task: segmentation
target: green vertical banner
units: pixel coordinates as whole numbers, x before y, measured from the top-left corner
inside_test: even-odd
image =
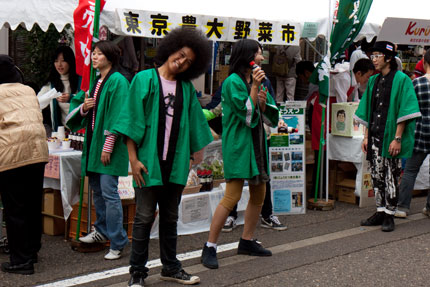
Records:
[[[340,57],[341,54],[348,48],[360,31],[365,22],[373,0],[339,0],[339,5],[335,12],[333,20],[333,25],[330,38],[330,61],[327,56],[320,61],[310,79],[311,82],[319,86],[320,100],[319,102],[324,106],[327,101],[329,90],[329,61],[332,62]]]
[[[373,1],[374,0],[339,0],[339,6],[335,15],[333,27],[330,40],[331,44],[330,50],[331,54],[330,60],[333,61],[339,58],[341,54],[345,51],[353,41],[361,30],[361,29],[364,24]]]

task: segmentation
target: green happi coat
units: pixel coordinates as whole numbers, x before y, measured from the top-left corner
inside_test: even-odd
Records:
[[[117,71],[107,75],[101,92],[97,97],[97,109],[95,123],[90,150],[88,151],[87,143],[88,131],[86,132],[83,147],[81,166],[82,170],[82,175],[86,175],[86,171],[119,176],[128,176],[128,152],[125,143],[119,138],[116,140],[109,164],[105,167],[101,161],[101,155],[104,143],[107,135],[113,132],[113,127],[118,118],[123,103],[128,96],[129,81]],[[81,90],[72,100],[70,104],[70,111],[67,117],[67,125],[72,131],[76,131],[82,128],[87,128],[93,119],[90,118],[91,112],[85,117],[81,117],[80,108],[85,99],[85,93]]]
[[[414,146],[416,119],[421,116],[417,98],[412,82],[407,75],[402,72],[398,71],[394,77],[391,90],[389,108],[384,132],[383,145],[381,156],[387,158],[392,158],[388,151],[390,143],[394,140],[397,127],[397,124],[406,121],[405,128],[402,135],[401,146],[401,152],[393,158],[409,158],[412,154]],[[373,89],[375,89],[375,82],[379,74],[370,78],[357,110],[354,116],[354,118],[368,128],[372,112],[372,101]]]
[[[138,73],[134,78],[130,87],[129,96],[124,103],[120,118],[114,129],[116,133],[124,135],[133,140],[137,146],[137,157],[148,170],[148,174],[142,173],[145,183],[145,187],[158,186],[163,185],[162,177],[158,155],[157,141],[159,120],[159,107],[160,83],[155,69],[150,69]],[[193,85],[190,81],[182,81],[183,105],[182,113],[179,125],[179,132],[169,182],[181,185],[186,185],[189,169],[190,154],[199,151],[213,140],[208,124],[204,116]],[[136,182],[132,182],[136,188]]]
[[[260,118],[260,110],[255,107],[248,91],[247,87],[238,74],[232,73],[224,82],[222,88],[222,102],[223,114],[222,123],[223,127],[222,138],[222,146],[224,166],[224,178],[229,179],[239,178],[242,179],[250,179],[259,174],[255,155],[251,129],[258,125]],[[264,123],[273,127],[277,126],[279,117],[279,112],[271,95],[267,93],[266,109],[262,115]],[[264,141],[265,145],[266,155],[268,154],[266,141]],[[267,156],[267,167],[269,165]],[[269,167],[267,172],[269,175]]]

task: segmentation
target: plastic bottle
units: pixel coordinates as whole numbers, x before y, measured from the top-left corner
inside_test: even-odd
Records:
[[[212,170],[208,170],[208,191],[211,191],[213,188],[213,177]]]

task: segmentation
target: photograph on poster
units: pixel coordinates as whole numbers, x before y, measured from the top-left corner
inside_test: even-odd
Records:
[[[293,161],[292,164],[292,171],[295,172],[299,172],[303,171],[303,161]]]
[[[288,153],[284,153],[284,159],[285,161],[289,161],[290,159],[290,153],[286,152]]]
[[[272,152],[271,155],[271,160],[274,161],[281,161],[283,160],[282,156],[282,152]]]
[[[284,171],[289,171],[290,165],[291,165],[290,162],[285,162],[284,167]]]
[[[292,160],[303,160],[303,154],[300,150],[300,152],[292,152]]]
[[[272,163],[271,167],[271,171],[274,172],[283,172],[283,163],[281,162],[277,162],[279,163]]]
[[[299,145],[303,144],[303,135],[296,135],[292,134],[294,135],[290,135],[290,145]]]
[[[290,127],[300,130],[300,121],[298,117],[299,116],[290,116],[282,115],[282,118],[289,128]]]
[[[301,192],[293,192],[292,195],[292,201],[293,207],[302,207],[303,205],[303,197]]]

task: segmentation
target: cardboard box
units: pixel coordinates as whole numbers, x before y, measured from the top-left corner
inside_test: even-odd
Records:
[[[59,190],[47,189],[45,189],[43,199],[43,213],[47,215],[52,215],[61,216],[65,215],[63,213],[62,199],[61,194]]]
[[[332,116],[331,123],[331,133],[334,135],[349,137],[363,135],[364,131],[364,127],[353,119],[354,114],[358,107],[358,103],[352,102],[346,102],[344,103],[335,103],[332,105],[331,116]]]
[[[43,215],[43,233],[49,235],[60,235],[64,234],[65,230],[65,220],[60,218],[53,217],[48,215]]]
[[[355,180],[349,179],[345,179],[338,184],[337,183],[338,195],[338,199],[339,201],[354,204],[356,203],[355,188]]]

